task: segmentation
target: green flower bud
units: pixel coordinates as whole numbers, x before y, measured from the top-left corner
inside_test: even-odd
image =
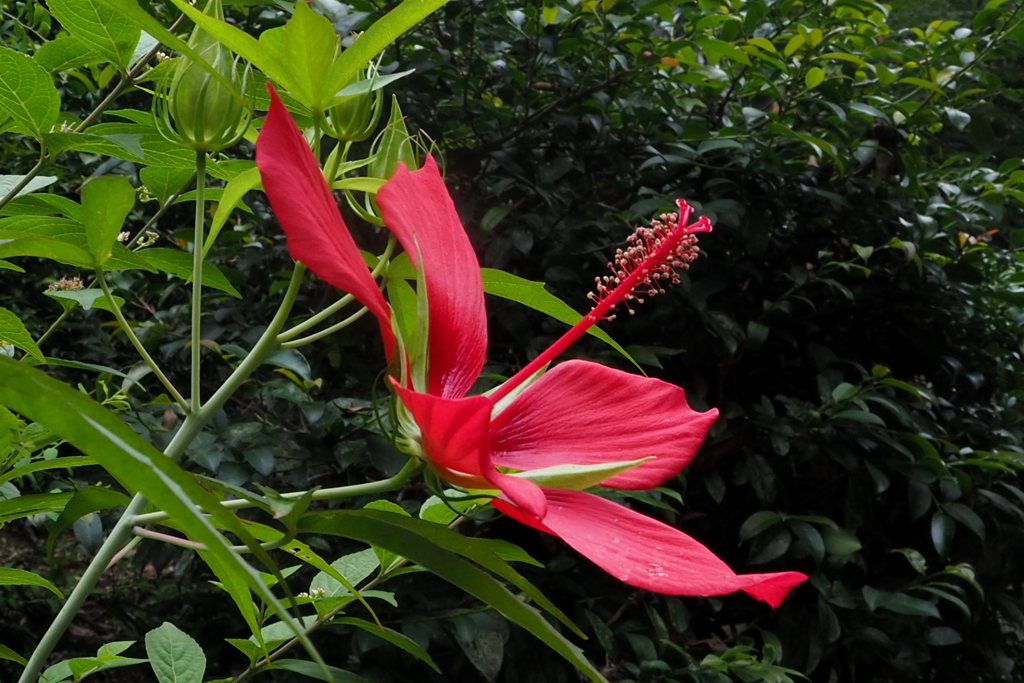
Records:
[[[196,62],[186,57],[181,57],[176,67],[168,89],[155,99],[157,125],[165,137],[184,144],[199,152],[216,152],[238,142],[248,125],[250,112],[223,83]],[[241,83],[232,53],[207,32],[197,26],[188,42],[189,48],[239,91]],[[222,0],[209,0],[203,13],[218,19],[223,19]]]
[[[368,138],[377,127],[381,114],[383,102],[383,89],[377,89],[348,97],[327,111],[327,130],[332,137],[344,142],[360,142]],[[375,70],[371,69],[367,74],[369,82],[376,75]]]

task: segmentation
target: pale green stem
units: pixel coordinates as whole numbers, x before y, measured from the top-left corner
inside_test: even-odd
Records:
[[[167,200],[139,231],[131,241],[126,246],[126,248],[134,250],[135,246],[147,233],[152,227],[164,214],[182,193],[191,182],[192,177],[185,183],[179,189],[169,196]]]
[[[422,463],[415,459],[410,459],[400,471],[391,477],[383,480],[347,486],[319,489],[312,492],[305,491],[291,492],[280,494],[283,499],[298,499],[309,494],[312,501],[334,500],[372,494],[382,493],[398,489],[416,472],[422,467]],[[170,518],[169,514],[163,511],[137,515],[132,522],[137,525],[146,525],[163,521]],[[243,498],[221,501],[221,507],[232,510],[253,508],[259,506],[259,502]]]
[[[205,212],[206,154],[200,151],[196,153],[197,170],[196,175],[196,189],[193,252],[191,331],[191,393],[190,398],[193,413],[201,409],[201,331],[203,252]]]
[[[367,307],[362,308],[338,323],[316,333],[291,341],[280,343],[281,348],[286,349],[295,348],[318,340],[343,329],[355,322],[368,312]]]
[[[32,654],[18,683],[37,683],[44,663],[87,599],[91,595],[105,568],[118,557],[121,550],[132,538],[133,521],[148,505],[147,498],[137,493],[94,557]],[[179,460],[188,446],[247,378],[277,346],[276,336],[285,323],[296,298],[305,270],[301,264],[296,264],[291,281],[276,315],[252,350],[199,413],[188,415],[164,452],[173,462]]]
[[[125,318],[112,293],[106,281],[102,270],[96,269],[97,279],[120,326],[145,362],[169,392],[174,399],[186,413],[190,412],[189,404],[172,384],[135,334],[131,326]]]
[[[41,346],[57,328],[69,315],[72,309],[69,307],[63,311],[63,312],[40,337],[36,342],[36,346]]]
[[[335,314],[354,300],[354,295],[347,294],[327,308],[299,324],[282,333],[278,337],[278,341],[283,343],[306,331]],[[380,256],[377,264],[371,272],[371,278],[376,279],[383,271],[388,263],[396,245],[396,239],[392,236],[387,243],[384,253]]]
[[[209,551],[208,547],[204,544],[188,540],[188,539],[152,531],[141,526],[135,526],[132,530],[136,537],[163,542],[175,546],[198,551]],[[258,544],[259,548],[265,551],[276,550],[290,543],[295,535],[286,535],[276,540]],[[251,547],[244,545],[234,545],[228,547],[237,554],[254,552]]]

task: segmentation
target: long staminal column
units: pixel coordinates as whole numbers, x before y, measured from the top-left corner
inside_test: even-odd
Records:
[[[612,275],[596,278],[596,290],[588,296],[596,303],[589,313],[547,349],[488,396],[495,402],[501,400],[586,333],[588,329],[602,319],[613,319],[612,309],[624,301],[632,314],[631,303],[643,304],[644,298],[664,292],[663,285],[679,283],[678,269],[686,269],[699,254],[696,233],[709,232],[713,229],[706,216],[687,226],[692,209],[684,200],[677,200],[679,213],[663,214],[647,228],[638,228],[628,240],[628,247],[617,251],[614,261],[608,264]]]

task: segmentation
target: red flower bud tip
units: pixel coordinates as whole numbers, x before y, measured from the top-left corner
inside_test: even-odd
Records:
[[[644,298],[664,293],[664,284],[679,284],[679,269],[688,269],[690,263],[699,256],[696,233],[712,231],[712,227],[707,217],[702,217],[692,224],[685,225],[693,209],[683,200],[677,200],[680,213],[667,213],[652,221],[650,227],[639,227],[628,239],[628,247],[617,250],[613,261],[607,265],[613,274],[595,278],[596,289],[587,296],[596,303],[588,317],[594,320],[603,319],[612,320],[616,316],[608,314],[614,306],[624,301],[630,314],[634,313],[630,303],[643,304]]]

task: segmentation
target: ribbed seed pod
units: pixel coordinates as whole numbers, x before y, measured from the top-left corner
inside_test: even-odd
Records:
[[[238,141],[248,125],[250,113],[225,85],[192,59],[184,55],[179,60],[168,89],[154,100],[157,125],[165,137],[183,143],[197,151],[211,153],[225,148]],[[241,82],[232,53],[198,25],[194,30],[188,42],[190,48],[237,90],[241,90]],[[222,0],[210,0],[203,13],[218,19],[223,19]]]
[[[368,138],[376,129],[381,115],[383,100],[383,89],[378,89],[374,91],[351,96],[327,111],[327,130],[331,136],[343,142],[360,142]],[[367,73],[367,79],[372,79],[376,72],[372,67]]]

